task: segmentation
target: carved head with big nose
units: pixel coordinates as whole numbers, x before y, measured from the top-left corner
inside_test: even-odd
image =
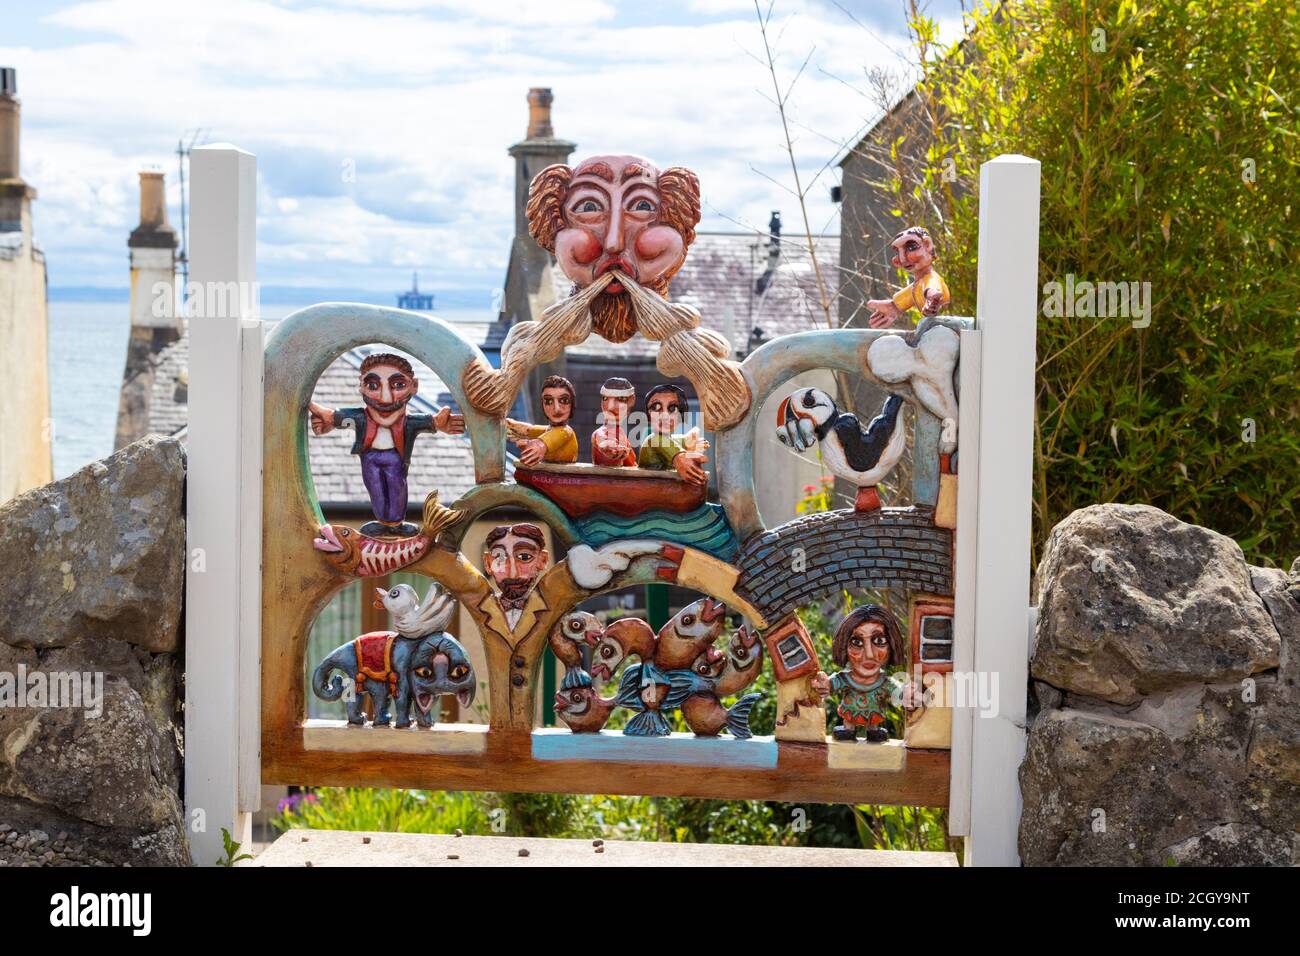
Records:
[[[672,276],[680,269],[700,218],[700,191],[697,176],[686,168],[672,167],[661,170],[646,158],[630,155],[599,155],[586,159],[573,168],[559,163],[543,169],[531,183],[527,207],[530,234],[546,251],[554,253],[563,272],[579,287],[586,287],[608,271],[619,271],[640,285],[666,296]],[[614,280],[600,294],[591,307],[594,331],[611,342],[623,342],[638,329],[630,298],[621,284]]]

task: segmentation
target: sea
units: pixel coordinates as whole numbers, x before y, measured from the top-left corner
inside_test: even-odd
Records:
[[[128,301],[65,301],[52,294],[48,304],[49,324],[49,363],[53,433],[53,468],[56,481],[113,452],[117,412],[130,326]],[[496,317],[486,308],[437,309],[436,316],[452,322],[489,322]],[[273,322],[311,303],[281,305],[261,304],[262,319]]]

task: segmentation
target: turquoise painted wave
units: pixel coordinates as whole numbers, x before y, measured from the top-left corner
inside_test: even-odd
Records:
[[[707,502],[694,511],[680,514],[664,510],[652,510],[633,517],[623,517],[606,512],[597,512],[574,521],[574,527],[582,540],[593,547],[599,547],[611,541],[644,538],[665,541],[695,548],[727,562],[731,561],[738,550],[739,544],[721,506]]]

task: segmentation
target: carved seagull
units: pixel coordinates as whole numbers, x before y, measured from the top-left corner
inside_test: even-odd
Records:
[[[456,610],[455,602],[451,595],[437,585],[431,586],[422,603],[414,588],[408,584],[399,584],[386,591],[381,588],[375,588],[377,599],[374,603],[375,608],[389,610],[395,630],[404,638],[417,638],[445,630]]]
[[[905,429],[899,424],[899,413],[904,400],[896,395],[889,395],[880,413],[864,429],[853,414],[841,412],[830,395],[818,388],[808,387],[794,392],[783,401],[777,410],[777,437],[784,444],[801,452],[819,443],[826,466],[836,476],[852,482],[861,489],[875,486],[896,466],[905,448]]]

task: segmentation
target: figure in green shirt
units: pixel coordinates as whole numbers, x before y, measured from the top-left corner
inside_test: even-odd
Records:
[[[833,639],[832,654],[834,662],[844,669],[831,676],[819,671],[812,679],[811,688],[817,696],[835,695],[839,698],[837,710],[841,723],[831,732],[835,740],[851,741],[856,739],[859,728],[865,729],[866,739],[872,743],[888,740],[887,705],[898,693],[902,707],[910,710],[919,706],[920,692],[914,683],[887,675],[886,668],[905,664],[904,646],[898,626],[891,613],[880,605],[869,604],[857,608],[848,614],[837,629]]]
[[[674,469],[683,480],[696,484],[705,484],[708,479],[704,466],[707,461],[706,451],[710,444],[700,433],[697,426],[684,434],[676,434],[689,410],[689,401],[684,390],[678,386],[665,383],[654,387],[645,395],[644,408],[651,431],[641,446],[637,463],[639,467],[656,470]]]

